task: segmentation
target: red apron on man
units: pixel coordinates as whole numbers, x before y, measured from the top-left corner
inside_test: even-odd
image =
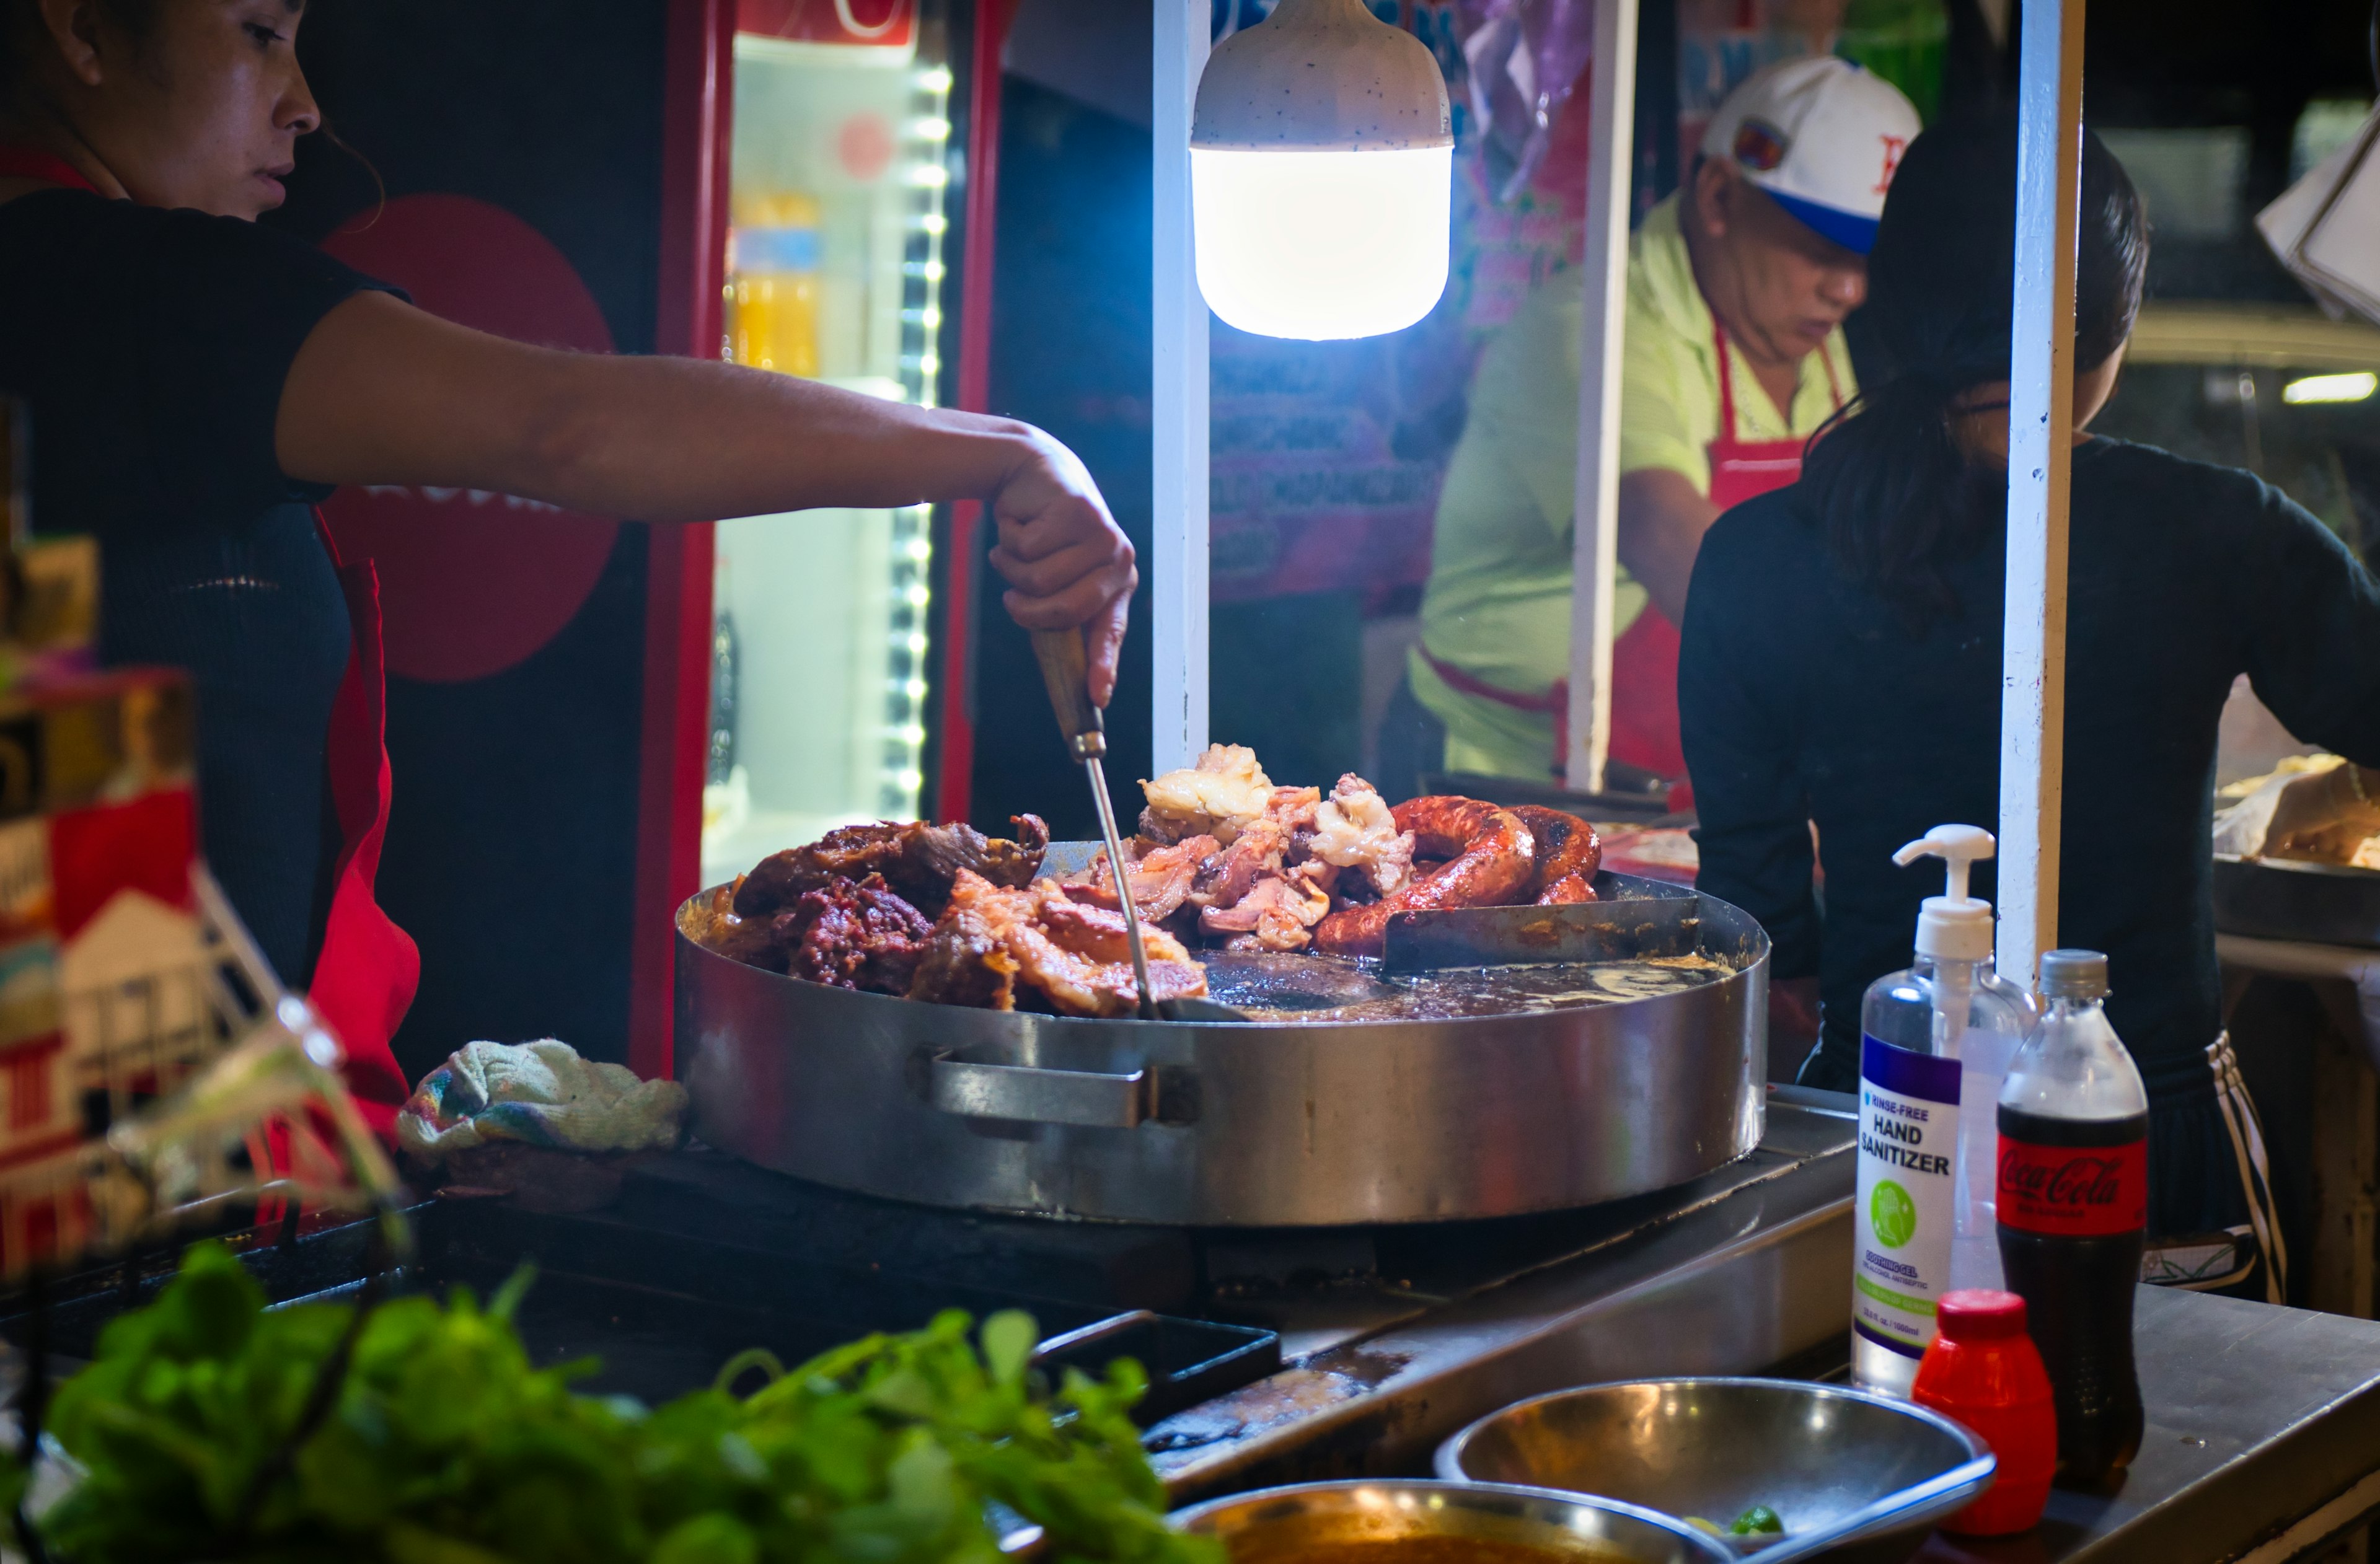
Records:
[[[1686,776],[1676,694],[1680,641],[1678,627],[1648,602],[1627,631],[1614,641],[1612,652],[1612,709],[1609,753],[1612,758],[1669,779]],[[1718,386],[1718,433],[1706,447],[1710,476],[1708,501],[1721,512],[1798,480],[1805,443],[1800,439],[1749,441],[1739,438],[1729,345],[1714,315],[1713,342]],[[1831,361],[1821,348],[1836,409],[1843,403]]]

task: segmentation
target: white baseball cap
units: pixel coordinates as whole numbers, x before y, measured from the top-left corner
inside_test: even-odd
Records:
[[[1853,62],[1827,55],[1779,61],[1747,77],[1721,103],[1704,136],[1699,152],[1705,158],[1727,158],[1748,179],[1820,236],[1863,255],[1872,249],[1889,182],[1906,148],[1922,127],[1918,113],[1899,89]]]

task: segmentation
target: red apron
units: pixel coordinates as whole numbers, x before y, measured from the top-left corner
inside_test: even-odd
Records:
[[[376,573],[370,560],[346,564],[318,509],[316,527],[340,580],[351,621],[351,657],[334,700],[326,746],[326,765],[341,842],[328,920],[309,997],[346,1048],[345,1079],[365,1118],[384,1139],[392,1136],[395,1116],[409,1087],[395,1059],[390,1041],[416,995],[420,961],[415,942],[378,906],[373,891],[390,811],[392,771],[384,746],[385,697],[382,629]]]
[[[332,902],[310,999],[346,1049],[345,1079],[368,1122],[386,1139],[408,1088],[390,1042],[418,988],[419,959],[415,943],[376,905],[374,883],[388,819],[391,771],[384,746],[384,679],[382,624],[376,574],[369,561],[345,564],[318,509],[317,531],[336,572],[351,621],[351,654],[334,705],[326,746],[326,770],[340,835]],[[0,175],[37,178],[97,192],[75,167],[52,154],[23,147],[0,146]]]
[[[1612,648],[1612,705],[1609,753],[1610,758],[1675,781],[1685,777],[1676,693],[1680,643],[1678,629],[1649,602]],[[1712,340],[1718,366],[1718,433],[1706,447],[1710,474],[1709,501],[1723,511],[1797,480],[1805,442],[1796,439],[1752,443],[1738,438],[1730,352],[1715,312]],[[1423,658],[1449,687],[1523,711],[1551,716],[1555,732],[1554,774],[1561,775],[1568,748],[1568,685],[1559,678],[1544,695],[1524,696],[1493,686],[1434,657],[1424,648]],[[1841,406],[1840,383],[1823,345],[1819,350],[1836,408]]]
[[[1677,700],[1679,630],[1649,602],[1613,647],[1610,757],[1675,780],[1685,776]],[[1715,312],[1712,333],[1718,390],[1717,436],[1706,446],[1711,479],[1707,498],[1721,512],[1798,480],[1805,442],[1798,438],[1760,442],[1738,438],[1730,350]],[[1840,410],[1843,399],[1832,363],[1823,345],[1817,351],[1827,370],[1833,405]]]
[[[52,153],[22,146],[0,145],[0,176],[15,176],[43,180],[95,193],[97,188],[73,165]]]

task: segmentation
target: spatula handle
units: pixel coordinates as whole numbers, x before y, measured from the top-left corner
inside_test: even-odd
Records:
[[[1077,759],[1104,756],[1105,747],[1101,713],[1089,700],[1087,683],[1087,656],[1080,629],[1031,631],[1030,638],[1051,703],[1071,754]]]

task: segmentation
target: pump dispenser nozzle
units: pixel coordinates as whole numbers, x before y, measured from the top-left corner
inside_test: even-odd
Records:
[[[1994,927],[1990,903],[1967,894],[1972,862],[1995,856],[1996,842],[1991,833],[1978,827],[1956,824],[1937,826],[1895,853],[1894,862],[1905,867],[1928,855],[1944,860],[1946,867],[1946,895],[1925,899],[1922,906],[1914,948],[1920,954],[1947,960],[1975,961],[1990,958],[1994,949]]]

